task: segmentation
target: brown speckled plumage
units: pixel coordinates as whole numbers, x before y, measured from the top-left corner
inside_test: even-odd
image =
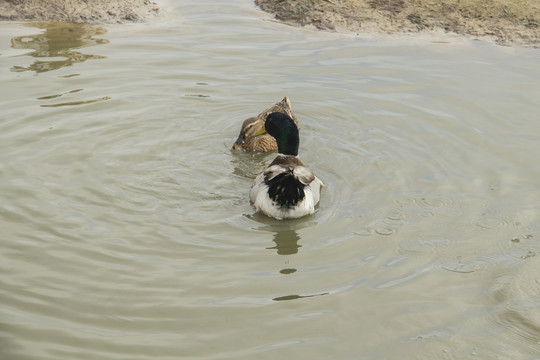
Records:
[[[261,136],[255,137],[250,137],[246,138],[244,144],[240,147],[236,148],[242,148],[247,151],[253,151],[268,152],[272,151],[277,150],[277,144],[275,139],[269,135],[267,134]]]
[[[243,149],[247,151],[253,151],[268,152],[277,150],[277,144],[275,139],[271,136],[267,134],[256,137],[253,136],[258,130],[262,128],[267,117],[270,113],[277,112],[283,112],[290,116],[298,127],[298,121],[292,112],[290,100],[286,96],[282,100],[271,107],[262,112],[256,117],[252,117],[245,120],[242,125],[238,138],[232,148],[235,149]]]

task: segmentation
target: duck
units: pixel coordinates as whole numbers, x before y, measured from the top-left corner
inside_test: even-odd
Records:
[[[264,127],[264,120],[262,120],[257,117],[251,117],[243,121],[239,136],[233,146],[233,150],[243,149],[247,151],[269,152],[277,150],[277,144],[274,138],[267,134],[255,137],[254,134],[259,131]]]
[[[278,150],[276,140],[271,136],[267,134],[257,136],[253,136],[264,127],[265,120],[270,113],[277,112],[281,112],[286,114],[292,118],[298,128],[298,121],[291,109],[291,103],[288,97],[286,96],[279,102],[278,102],[255,117],[250,117],[243,121],[239,135],[232,147],[235,150],[242,149],[246,151],[270,152]]]
[[[315,213],[315,206],[319,203],[321,190],[324,185],[322,181],[314,175],[312,171],[305,166],[298,156],[299,142],[299,131],[294,121],[288,114],[280,112],[273,112],[267,116],[264,126],[258,131],[254,133],[255,137],[267,134],[275,139],[278,147],[278,154],[267,168],[256,177],[249,193],[250,201],[256,210],[268,216],[279,220],[286,219],[296,219]]]

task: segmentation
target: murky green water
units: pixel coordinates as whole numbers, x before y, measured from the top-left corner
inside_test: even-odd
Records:
[[[0,23],[0,217],[2,230],[0,260],[0,353],[6,359],[540,359],[540,123],[540,50],[499,47],[477,42],[433,43],[429,41],[374,39],[309,31],[274,23],[247,0],[223,1],[172,2],[173,9],[160,21],[148,24],[102,26]],[[254,213],[247,196],[254,177],[275,156],[230,152],[241,122],[284,97],[289,96],[301,126],[300,157],[326,184],[317,214],[297,221],[276,221]]]

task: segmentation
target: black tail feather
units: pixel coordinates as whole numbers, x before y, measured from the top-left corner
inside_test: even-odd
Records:
[[[295,206],[304,199],[305,195],[304,190],[305,185],[301,183],[298,179],[296,179],[293,173],[293,168],[290,168],[289,171],[284,172],[274,177],[270,180],[267,180],[266,183],[269,187],[268,192],[270,198],[280,206],[286,208],[291,208]]]

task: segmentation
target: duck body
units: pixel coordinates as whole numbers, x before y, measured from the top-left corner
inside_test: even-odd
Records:
[[[278,149],[275,138],[268,134],[258,136],[254,136],[254,134],[261,130],[264,126],[267,116],[274,112],[281,112],[286,114],[293,119],[293,120],[298,128],[298,121],[292,112],[290,100],[285,96],[282,100],[265,110],[255,117],[251,117],[243,121],[240,132],[237,139],[231,149],[242,149],[249,151],[270,152]]]
[[[279,154],[265,170],[257,176],[249,194],[251,203],[255,206],[256,210],[276,219],[294,219],[315,213],[315,206],[319,203],[321,188],[325,185],[302,162],[297,155],[299,142],[298,130],[294,122],[286,113],[273,113],[268,116],[264,127],[259,134],[266,132],[275,138],[278,148]]]
[[[250,199],[257,210],[269,216],[277,219],[298,218],[315,213],[315,207],[319,201],[320,197],[320,190],[323,185],[322,181],[315,176],[301,161],[298,157],[289,155],[283,155],[279,154],[274,160],[267,169],[258,175],[250,191]]]

